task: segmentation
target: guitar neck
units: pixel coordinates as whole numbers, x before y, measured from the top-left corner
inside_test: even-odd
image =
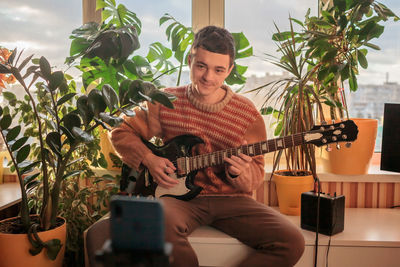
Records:
[[[237,156],[241,153],[250,156],[256,156],[283,149],[303,144],[304,143],[304,135],[305,134],[301,133],[296,134],[279,138],[267,140],[251,144],[243,145],[239,147],[235,148],[231,148],[210,153],[203,154],[191,157],[185,160],[186,170],[189,172],[209,167],[220,165],[224,163],[224,158],[233,156]]]

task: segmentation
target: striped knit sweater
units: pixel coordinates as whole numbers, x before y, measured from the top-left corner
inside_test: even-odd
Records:
[[[248,144],[266,140],[265,127],[262,117],[251,102],[246,98],[232,92],[230,88],[225,85],[226,94],[223,100],[215,104],[205,104],[197,100],[192,92],[192,87],[190,85],[181,87],[164,89],[169,93],[173,94],[178,98],[174,103],[174,110],[158,104],[149,104],[147,112],[139,110],[134,118],[125,118],[125,120],[132,128],[124,124],[112,131],[112,143],[124,162],[138,170],[142,160],[146,154],[151,152],[140,140],[139,136],[149,139],[154,136],[162,137],[163,141],[167,141],[179,135],[188,134],[195,135],[203,139],[204,143],[195,147],[195,154],[201,154],[241,146],[246,139]],[[250,196],[252,191],[261,184],[264,176],[264,165],[263,156],[254,156],[249,173],[243,173],[235,178],[231,177],[224,166],[212,167],[199,171],[195,178],[195,184],[204,188],[199,196],[209,195],[207,196],[227,195],[231,196],[242,195]]]

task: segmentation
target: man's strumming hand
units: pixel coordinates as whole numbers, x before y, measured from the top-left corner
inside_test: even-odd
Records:
[[[152,153],[148,153],[144,158],[142,162],[148,169],[152,177],[154,182],[155,182],[160,186],[166,188],[171,188],[178,184],[178,180],[173,178],[167,175],[174,173],[176,169],[172,162],[165,158],[156,156]]]

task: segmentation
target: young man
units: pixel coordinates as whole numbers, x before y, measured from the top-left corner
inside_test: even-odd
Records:
[[[262,118],[252,103],[244,97],[234,93],[224,82],[232,70],[235,54],[233,37],[227,30],[213,26],[207,26],[196,34],[189,58],[191,84],[181,87],[164,89],[178,98],[174,103],[174,109],[170,109],[158,104],[148,104],[148,112],[139,111],[135,117],[126,119],[124,124],[112,131],[112,142],[125,163],[138,170],[143,166],[147,167],[155,183],[164,188],[173,188],[178,181],[168,175],[176,171],[176,167],[168,159],[156,156],[141,141],[141,136],[147,140],[156,135],[167,141],[179,135],[189,134],[201,137],[204,143],[195,147],[196,153],[202,154],[266,140],[265,126]],[[256,201],[251,198],[252,191],[262,184],[264,176],[264,161],[262,155],[252,157],[242,154],[224,159],[225,165],[207,168],[198,172],[193,183],[204,188],[193,200],[184,201],[169,197],[162,197],[165,215],[166,241],[171,242],[173,247],[171,266],[198,266],[198,260],[186,237],[200,225],[210,225],[236,238],[255,249],[253,255],[243,261],[241,266],[293,266],[302,255],[304,248],[304,239],[298,228],[288,221],[278,212]]]

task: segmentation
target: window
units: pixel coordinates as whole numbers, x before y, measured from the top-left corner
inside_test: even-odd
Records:
[[[135,13],[142,22],[142,31],[140,38],[141,48],[137,51],[141,55],[146,55],[150,44],[154,42],[158,41],[167,46],[169,46],[165,32],[166,27],[165,25],[159,26],[159,21],[162,16],[167,13],[174,17],[178,21],[187,27],[191,27],[191,1],[183,0],[171,0],[167,1],[163,0],[153,0],[149,1],[137,0],[122,0],[117,2],[126,6],[126,8]]]
[[[191,27],[191,1],[183,0],[171,0],[167,1],[163,0],[154,0],[150,1],[136,0],[122,0],[117,2],[126,6],[126,8],[135,13],[142,23],[142,31],[139,37],[140,44],[141,46],[139,50],[134,53],[138,55],[146,56],[149,50],[150,43],[159,42],[170,49],[172,45],[168,42],[165,30],[170,23],[166,23],[160,26],[159,23],[161,17],[166,13],[167,13],[173,17],[179,22],[187,27]],[[177,78],[177,72],[172,75],[161,77],[162,84],[169,86],[175,86]],[[186,84],[190,82],[188,69],[185,69],[181,79],[180,84]],[[169,59],[177,66],[179,62],[173,58]]]
[[[225,1],[225,27],[233,32],[243,31],[253,47],[255,56],[240,62],[249,67],[246,73],[247,81],[243,91],[256,88],[258,86],[277,79],[283,75],[280,69],[265,61],[264,53],[277,55],[274,43],[271,39],[272,35],[276,30],[274,26],[274,21],[280,30],[289,30],[288,15],[302,21],[309,7],[312,15],[317,15],[318,0],[303,0],[299,1],[293,0],[285,1],[273,0],[244,1],[236,0]],[[368,68],[365,70],[360,67],[360,73],[358,77],[359,89],[354,93],[348,94],[349,117],[373,118],[379,121],[378,133],[375,150],[380,152],[384,103],[400,103],[400,60],[400,24],[391,20],[380,24],[385,25],[385,31],[378,39],[374,39],[372,43],[378,45],[382,50],[368,49]],[[400,2],[393,0],[380,0],[396,14],[400,16]],[[263,101],[262,97],[257,97],[246,95],[254,101],[257,107],[261,107]],[[269,132],[267,136],[273,136]]]
[[[238,0],[225,1],[225,27],[232,32],[243,32],[246,36],[253,47],[253,52],[254,56],[249,58],[237,61],[238,63],[249,67],[245,74],[247,81],[242,91],[250,90],[286,75],[282,70],[269,62],[265,61],[266,57],[264,54],[278,55],[272,36],[276,31],[274,22],[280,30],[285,31],[289,29],[289,16],[298,20],[303,21],[307,10],[310,8],[311,15],[316,15],[318,8],[318,0],[291,0],[287,1],[273,0],[244,1]],[[261,108],[264,100],[260,95],[251,94],[244,94],[254,102],[257,108]],[[266,117],[267,135],[271,139],[273,136],[273,130],[270,126],[271,120]]]
[[[73,29],[79,27],[82,23],[82,1],[57,1],[49,0],[31,1],[15,0],[13,1],[3,1],[1,5],[0,14],[0,34],[1,38],[0,45],[13,50],[16,46],[20,52],[24,48],[24,55],[27,56],[33,54],[38,57],[43,55],[49,60],[51,65],[62,69],[66,69],[63,65],[66,57],[69,56],[69,47],[70,45],[69,36]]]
[[[351,93],[348,102],[350,117],[371,118],[378,120],[378,130],[375,151],[380,153],[382,135],[383,119],[384,103],[400,103],[400,76],[397,74],[400,73],[400,26],[399,22],[394,22],[391,20],[384,23],[385,29],[383,33],[379,38],[370,42],[379,46],[381,50],[368,49],[367,60],[368,58],[368,68],[364,70],[360,67],[360,74],[358,78],[359,88],[355,93]],[[384,4],[393,11],[396,15],[400,16],[400,2],[393,0],[381,0],[380,2]]]

